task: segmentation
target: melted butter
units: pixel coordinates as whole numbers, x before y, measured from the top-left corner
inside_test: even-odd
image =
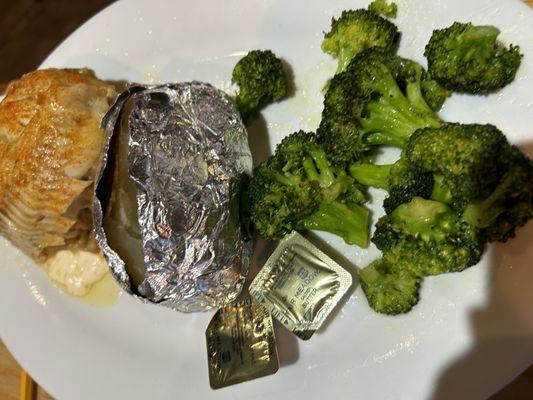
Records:
[[[98,282],[108,271],[106,262],[102,254],[83,250],[73,250],[65,249],[59,251],[48,259],[44,265],[50,277],[65,288],[68,293],[77,296],[81,296],[87,293],[94,283]]]
[[[121,292],[121,290],[117,283],[116,283],[109,272],[104,277],[92,286],[88,293],[80,297],[75,297],[77,300],[95,307],[108,307],[115,304]]]
[[[113,279],[108,270],[107,264],[102,254],[83,250],[71,250],[65,249],[58,252],[47,260],[43,266],[52,280],[63,290],[77,300],[98,307],[112,306],[118,298],[120,289]]]

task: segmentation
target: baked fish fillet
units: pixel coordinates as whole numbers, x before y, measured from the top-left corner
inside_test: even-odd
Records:
[[[47,69],[33,72],[10,84],[0,105],[0,233],[37,261],[43,263],[65,250],[97,252],[91,232],[92,224],[92,193],[106,134],[99,128],[100,120],[116,96],[114,87],[97,79],[91,71],[86,69],[78,70]]]

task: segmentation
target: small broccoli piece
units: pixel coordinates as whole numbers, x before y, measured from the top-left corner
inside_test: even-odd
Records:
[[[442,106],[447,98],[451,96],[451,91],[445,88],[432,78],[428,72],[424,70],[421,80],[421,88],[422,94],[427,103],[433,110],[438,111]]]
[[[521,54],[518,46],[511,45],[508,49],[497,41],[500,30],[493,26],[476,26],[470,23],[455,23],[447,28],[434,31],[425,49],[425,55],[428,61],[428,68],[430,73],[437,81],[450,90],[472,93],[489,93],[501,88],[513,81],[521,62]]]
[[[272,162],[265,161],[256,168],[250,185],[251,219],[256,229],[263,238],[274,240],[282,239],[287,234],[294,230],[298,221],[304,218],[317,209],[320,192],[318,185],[314,182],[308,181],[301,181],[299,176],[289,176],[276,170]]]
[[[505,241],[515,236],[516,229],[526,224],[533,216],[533,161],[529,159],[514,146],[508,145],[502,152],[504,174],[496,187],[490,195],[478,202],[468,205],[463,215],[463,219],[469,223],[480,228],[486,241]]]
[[[250,185],[251,217],[260,235],[267,239],[280,239],[292,230],[306,230],[311,229],[325,231],[338,235],[348,243],[364,247],[368,245],[369,210],[360,204],[366,200],[357,183],[341,169],[331,166],[322,147],[318,144],[314,135],[301,131],[284,138],[271,158],[257,167]]]
[[[324,99],[324,107],[320,124],[317,133],[328,155],[328,157],[334,165],[341,165],[346,167],[356,160],[364,159],[369,153],[372,147],[364,141],[364,133],[356,116],[362,113],[362,104],[354,92],[355,89],[353,80],[350,74],[346,73],[336,74],[331,81],[327,92]]]
[[[389,145],[403,147],[412,133],[420,128],[441,126],[442,122],[438,116],[425,100],[422,90],[422,78],[424,71],[422,67],[412,61],[374,49],[369,49],[355,57],[345,71],[334,76],[324,99],[324,107],[318,133],[331,160],[335,164],[347,167],[355,161],[366,159],[377,145]]]
[[[483,246],[483,242],[479,236],[477,228],[460,219],[449,207],[442,203],[432,200],[426,200],[415,196],[410,202],[399,206],[390,214],[379,219],[372,240],[383,253],[385,258],[394,265],[400,265],[413,273],[421,276],[434,275],[450,272],[457,272],[477,263],[481,257]]]
[[[393,266],[384,259],[378,259],[363,269],[359,271],[359,275],[361,286],[367,298],[370,307],[377,312],[385,314],[394,315],[408,312],[416,305],[419,300],[419,289],[421,284],[422,278],[406,269],[400,269]]]
[[[394,2],[390,2],[390,3],[386,0],[375,0],[369,4],[368,9],[374,12],[382,15],[389,18],[396,18],[397,14],[397,6]]]
[[[383,205],[387,213],[390,213],[400,205],[408,202],[415,196],[427,198],[431,196],[434,181],[432,174],[414,166],[407,162],[404,158],[400,158],[396,163],[387,165],[382,165],[359,163],[353,164],[350,168],[350,175],[359,182],[365,185],[387,190],[389,195],[384,201]]]
[[[337,72],[343,71],[354,56],[369,48],[376,47],[380,48],[386,51],[391,51],[398,37],[398,32],[397,28],[393,23],[374,12],[363,9],[356,10],[345,10],[338,19],[333,18],[330,31],[326,33],[322,45],[322,50],[326,53],[330,54],[338,59],[338,65]]]
[[[467,205],[477,199],[488,195],[501,176],[503,171],[499,156],[502,149],[507,145],[507,141],[502,132],[492,125],[447,123],[437,128],[428,128],[419,130],[412,135],[407,146],[404,151],[405,157],[409,162],[422,170],[433,173],[435,177],[435,184],[432,197],[436,200],[447,203],[458,212],[462,212]]]
[[[260,109],[273,102],[278,101],[286,97],[288,85],[281,60],[277,58],[273,52],[269,50],[255,50],[249,52],[246,56],[239,60],[235,66],[232,73],[232,82],[238,85],[239,87],[235,100],[240,113],[245,122],[250,121],[260,110]]]

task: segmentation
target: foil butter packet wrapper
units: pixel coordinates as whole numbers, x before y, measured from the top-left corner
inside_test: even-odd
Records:
[[[247,295],[219,309],[210,322],[205,332],[206,338],[208,359],[209,379],[211,388],[216,389],[277,373],[279,365],[272,318],[268,310]]]
[[[302,340],[308,340],[321,325],[352,284],[352,275],[298,233],[293,232],[282,240],[252,282],[249,289],[251,296],[266,307],[275,318]]]
[[[159,304],[184,312],[202,311],[219,307],[235,300],[243,288],[251,253],[251,243],[241,229],[239,211],[241,182],[251,173],[252,161],[246,129],[234,104],[225,93],[206,83],[197,81],[153,86],[135,85],[122,92],[101,122],[108,138],[94,200],[94,228],[97,241],[104,254],[114,278],[124,290],[142,300]]]

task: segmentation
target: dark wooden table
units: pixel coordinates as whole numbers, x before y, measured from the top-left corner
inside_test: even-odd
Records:
[[[107,0],[73,1],[69,0],[18,0],[16,1],[2,1],[0,17],[0,84],[16,79],[24,73],[35,69],[54,48],[65,38],[80,25],[101,9],[113,1]],[[19,398],[20,367],[0,340],[0,400],[15,400]],[[528,400],[533,399],[533,368],[532,366],[506,387],[491,398],[491,400]],[[40,388],[37,395],[39,400],[52,398]],[[528,4],[533,7],[533,0],[524,0]]]

